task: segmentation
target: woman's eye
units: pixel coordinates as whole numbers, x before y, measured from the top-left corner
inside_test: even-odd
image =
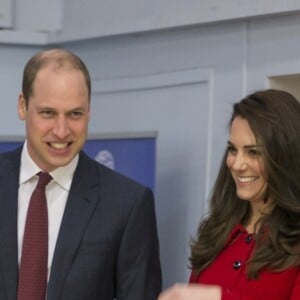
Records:
[[[250,149],[249,152],[250,155],[255,157],[260,155],[260,152],[256,149]]]
[[[232,146],[228,146],[227,149],[227,153],[234,154],[237,152],[236,148],[235,148]]]

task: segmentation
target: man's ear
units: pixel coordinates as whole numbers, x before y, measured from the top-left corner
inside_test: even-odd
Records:
[[[22,92],[19,96],[18,101],[18,115],[21,120],[25,120],[26,119],[26,115],[27,111],[26,102],[23,94]]]

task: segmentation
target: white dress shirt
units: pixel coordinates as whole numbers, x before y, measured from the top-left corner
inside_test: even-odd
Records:
[[[62,219],[74,172],[78,162],[78,155],[76,155],[74,159],[67,165],[56,169],[49,173],[53,178],[46,187],[46,195],[48,210],[48,280],[49,278],[54,251]],[[24,230],[28,208],[31,195],[38,181],[38,177],[36,174],[42,170],[37,166],[30,156],[27,149],[27,141],[25,141],[22,152],[21,159],[21,163],[19,180],[18,201],[18,261],[20,265]]]

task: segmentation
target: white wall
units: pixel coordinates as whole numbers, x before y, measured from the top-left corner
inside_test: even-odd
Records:
[[[5,28],[12,28],[13,26],[13,2],[10,0],[2,0],[0,3],[0,27]]]
[[[64,12],[63,7],[63,0],[50,0],[52,1],[44,0],[14,0],[15,3],[13,11],[14,21],[14,30],[24,32],[25,35],[27,31],[28,32],[60,32],[63,28],[63,16]]]
[[[183,26],[221,21],[253,16],[259,16],[267,14],[284,13],[295,11],[300,9],[300,2],[289,0],[284,1],[280,0],[262,1],[258,0],[246,1],[228,0],[224,1],[220,0],[153,0],[149,1],[131,0],[124,1],[112,0],[99,1],[97,0],[90,0],[88,5],[83,0],[64,0],[64,24],[62,34],[53,38],[66,39],[74,39],[87,37],[104,36],[153,30],[158,30]]]
[[[124,34],[166,29],[224,21],[237,20],[243,18],[281,14],[293,13],[300,10],[300,2],[293,0],[253,0],[249,1],[231,0],[149,0],[145,1],[135,0],[126,0],[122,1],[114,0],[85,0],[1,0],[0,7],[0,26],[8,27],[8,30],[0,30],[0,41],[41,45],[45,44]]]
[[[93,81],[93,110],[90,128],[90,133],[154,130],[158,131],[156,194],[156,205],[161,246],[164,286],[168,286],[176,281],[186,281],[189,273],[187,265],[189,235],[194,233],[199,220],[207,208],[206,199],[218,169],[219,162],[227,140],[227,123],[232,104],[248,92],[266,87],[268,76],[299,73],[300,67],[300,22],[299,14],[295,13],[290,15],[277,16],[201,25],[177,29],[102,38],[58,44],[79,54],[86,62],[91,72]],[[17,120],[16,111],[17,96],[20,89],[21,71],[26,61],[40,46],[0,44],[0,78],[1,86],[0,135],[18,135],[23,133],[23,124]]]
[[[0,75],[1,97],[0,122],[0,136],[15,135],[20,135],[24,133],[23,124],[17,118],[17,107],[18,95],[21,90],[21,82],[23,67],[27,60],[40,48],[34,47],[26,47],[10,45],[0,45]]]

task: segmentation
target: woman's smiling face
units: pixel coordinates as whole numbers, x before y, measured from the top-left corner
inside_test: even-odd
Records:
[[[261,154],[259,146],[256,141],[255,135],[251,129],[247,120],[238,116],[233,119],[230,129],[230,137],[228,143],[228,148],[226,162],[236,186],[237,195],[240,199],[249,201],[253,204],[258,202],[263,204],[266,191],[267,183],[264,164]]]

